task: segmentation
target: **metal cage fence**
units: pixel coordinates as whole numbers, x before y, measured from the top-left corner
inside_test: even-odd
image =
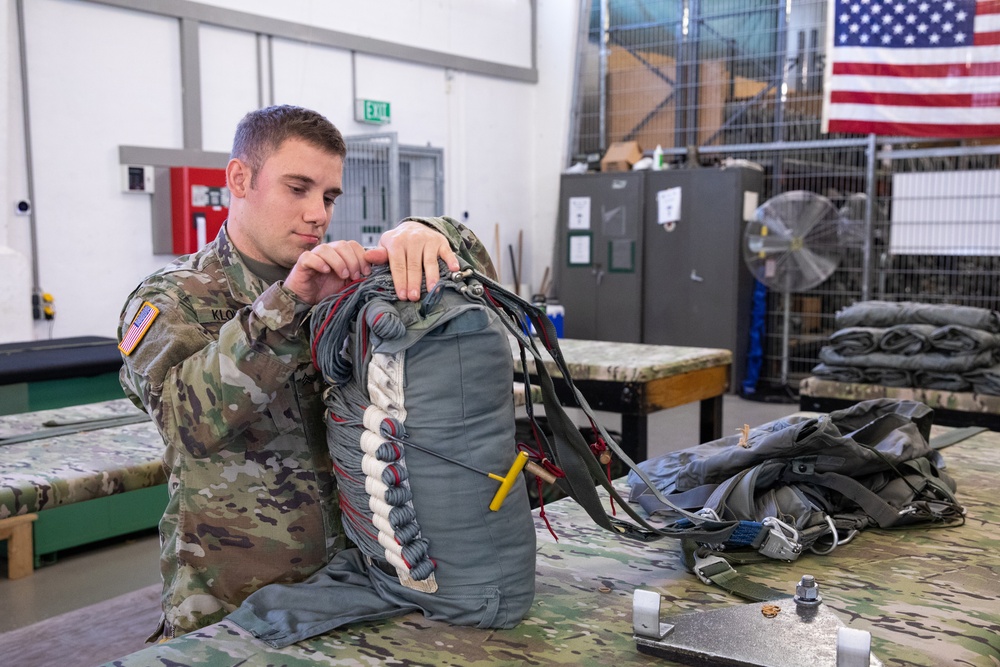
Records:
[[[825,135],[820,132],[827,0],[583,0],[570,154],[591,164],[614,141],[637,141],[646,156],[659,144],[674,169],[741,159],[760,164],[765,176],[761,201],[792,190],[807,190],[827,197],[840,212],[840,258],[834,273],[816,288],[791,292],[787,340],[782,340],[786,317],[782,292],[768,293],[764,358],[759,385],[793,390],[817,362],[818,351],[833,332],[836,311],[856,301],[868,299],[952,303],[1000,310],[1000,147],[984,142],[931,141],[851,135]]]

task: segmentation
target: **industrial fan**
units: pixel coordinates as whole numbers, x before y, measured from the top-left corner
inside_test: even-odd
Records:
[[[791,293],[805,291],[822,283],[836,270],[841,258],[840,234],[841,216],[837,209],[827,198],[809,191],[791,191],[773,197],[757,208],[754,217],[747,225],[744,236],[744,260],[751,274],[767,287],[781,292],[783,296],[781,379],[782,386],[787,389],[788,383]]]

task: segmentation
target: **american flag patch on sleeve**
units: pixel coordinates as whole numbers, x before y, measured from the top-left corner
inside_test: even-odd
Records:
[[[131,354],[137,346],[159,313],[158,309],[147,301],[142,306],[134,318],[118,347],[121,352],[127,356]]]

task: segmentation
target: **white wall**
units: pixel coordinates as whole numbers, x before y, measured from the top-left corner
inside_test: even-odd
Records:
[[[29,0],[25,8],[41,287],[56,297],[57,318],[53,324],[31,322],[28,297],[5,300],[0,289],[0,340],[87,335],[113,336],[122,300],[141,278],[171,258],[152,254],[149,195],[121,193],[119,145],[183,148],[178,20],[79,0]],[[501,251],[523,231],[526,283],[537,284],[552,255],[559,175],[565,161],[577,19],[576,0],[538,0],[537,85],[363,54],[353,59],[357,95],[392,102],[392,129],[403,143],[444,149],[446,214],[466,220],[493,251],[494,224],[500,223]],[[530,66],[530,6],[527,0],[393,0],[389,12],[384,3],[290,1],[283,3],[214,0],[206,3],[246,12],[268,12],[275,17],[422,48],[519,66]],[[257,35],[203,23],[199,31],[203,149],[228,153],[236,121],[258,105]],[[372,132],[373,127],[353,121],[351,53],[341,49],[274,37],[272,42],[274,91],[263,90],[263,101],[304,105],[326,114],[347,135]],[[26,219],[9,215],[25,186],[18,86],[7,85],[6,105],[0,105],[0,124],[11,129],[4,148],[9,168],[0,185],[0,268],[10,284],[31,285]],[[18,83],[16,38],[0,49],[11,84]],[[22,265],[4,260],[6,250],[22,258]],[[14,0],[2,0],[13,25]],[[524,26],[524,31],[497,30],[497,26]]]
[[[272,0],[202,0],[202,4],[262,15],[306,25],[454,55],[525,67],[530,66],[530,4],[525,0],[383,0],[363,2],[356,0],[298,0],[279,2]],[[575,4],[576,0],[563,0],[562,4]]]
[[[19,60],[16,45],[16,20],[14,3],[5,1],[0,12],[0,34],[3,38],[2,43],[8,45],[0,65],[0,90],[10,91],[0,98],[0,153],[3,157],[4,174],[0,179],[0,343],[34,339],[30,317],[31,269],[26,255],[14,248],[24,246],[23,238],[28,218],[13,215],[15,201],[27,198],[23,144],[23,116],[20,109]]]

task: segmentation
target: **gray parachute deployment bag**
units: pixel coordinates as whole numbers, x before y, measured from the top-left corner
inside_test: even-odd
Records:
[[[736,577],[730,565],[771,559],[793,561],[806,551],[826,555],[870,526],[889,530],[921,524],[942,527],[962,525],[965,511],[955,498],[956,483],[944,472],[945,462],[937,450],[984,429],[966,429],[935,441],[930,438],[933,411],[923,403],[907,400],[878,399],[858,403],[852,407],[819,416],[793,415],[729,436],[637,464],[648,479],[630,473],[631,500],[641,505],[652,518],[684,525],[675,508],[682,507],[717,519],[738,521],[741,527],[720,544],[683,539],[684,564],[702,579],[748,599],[763,600],[785,595]],[[652,493],[653,487],[669,501],[668,505]]]
[[[340,552],[326,568],[301,584],[268,586],[255,593],[229,618],[269,644],[280,647],[349,623],[378,619],[418,610],[431,619],[483,628],[510,628],[521,622],[534,598],[535,534],[527,490],[519,471],[527,458],[516,452],[512,352],[499,314],[461,291],[466,285],[446,279],[420,302],[397,301],[389,271],[377,266],[372,275],[318,305],[312,315],[313,357],[329,386],[324,395],[328,443],[336,477],[344,532],[356,547]]]

